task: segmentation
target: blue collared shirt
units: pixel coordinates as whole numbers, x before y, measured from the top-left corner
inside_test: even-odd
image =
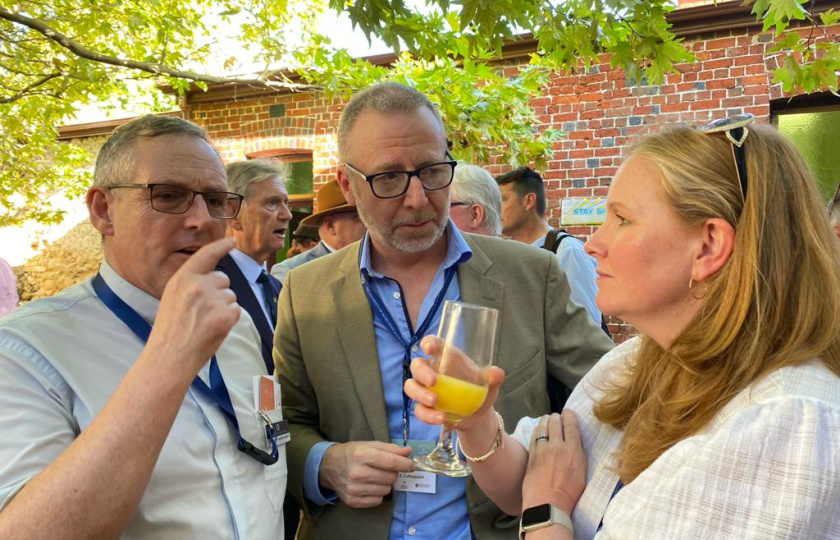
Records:
[[[597,289],[597,262],[585,252],[582,242],[575,238],[569,238],[562,241],[558,247],[556,255],[559,265],[566,275],[571,291],[570,299],[575,303],[585,308],[593,322],[600,328],[602,315],[596,304]],[[544,235],[531,244],[536,247],[542,248],[548,235]]]
[[[394,491],[394,508],[389,537],[391,539],[472,539],[466,497],[466,479],[437,475],[435,494],[413,493]],[[403,444],[403,363],[405,348],[391,333],[382,318],[372,309],[391,442]],[[360,271],[381,300],[385,308],[400,330],[404,341],[409,342],[411,337],[410,325],[402,297],[400,285],[395,281],[372,269],[370,257],[370,239],[366,233],[360,249]],[[447,242],[447,253],[420,308],[418,323],[426,318],[444,285],[445,270],[468,260],[473,253],[451,220],[446,228]],[[312,502],[321,506],[335,501],[335,494],[324,496],[318,485],[318,474],[324,453],[334,442],[321,442],[312,447],[306,461],[304,475],[304,494]],[[425,441],[427,446],[433,447],[440,435],[440,426],[430,426],[414,418],[412,403],[409,421],[410,426],[409,439],[413,441]],[[453,279],[444,294],[445,300],[460,300],[460,287],[457,279]],[[434,315],[425,335],[436,335],[441,315],[440,307]],[[423,356],[418,345],[412,348],[412,357]]]

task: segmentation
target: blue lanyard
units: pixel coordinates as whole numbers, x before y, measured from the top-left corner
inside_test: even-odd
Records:
[[[221,409],[223,414],[235,429],[237,437],[237,449],[265,465],[272,465],[278,461],[279,453],[272,426],[267,426],[267,430],[272,446],[272,453],[268,454],[247,441],[241,436],[238,423],[227,388],[214,355],[211,360],[209,373],[210,377],[210,388],[197,376],[191,385],[209,398]],[[151,332],[152,328],[140,315],[116,294],[107,284],[100,274],[96,274],[92,284],[95,292],[102,302],[141,339],[146,343]]]
[[[607,507],[608,507],[612,500],[623,487],[624,485],[621,479],[619,479],[609,499]],[[596,533],[601,531],[603,524],[604,518],[606,511],[606,507],[598,526]]]
[[[426,317],[408,341],[404,339],[396,323],[385,308],[384,304],[375,290],[370,286],[368,273],[363,269],[362,285],[370,304],[385,324],[389,331],[403,346],[405,351],[403,359],[403,371],[402,376],[403,388],[410,375],[411,348],[423,338],[442,303],[457,269],[457,264],[445,269],[443,286]],[[407,445],[409,438],[410,412],[411,399],[403,391],[403,445]]]

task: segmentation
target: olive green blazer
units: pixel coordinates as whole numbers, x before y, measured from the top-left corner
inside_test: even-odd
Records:
[[[364,531],[364,539],[387,540],[393,505],[389,499],[376,508],[353,509],[340,502],[322,509],[303,502],[303,469],[310,447],[321,441],[345,442],[365,440],[390,441],[371,308],[361,285],[358,263],[359,242],[289,272],[279,298],[278,319],[274,344],[276,374],[282,389],[283,412],[291,427],[291,441],[287,444],[288,486],[305,510],[298,536],[301,540],[353,538],[353,531]],[[458,275],[462,301],[498,308],[500,314],[496,362],[507,374],[496,405],[510,432],[522,416],[540,416],[550,411],[546,390],[547,371],[572,388],[613,344],[600,329],[592,323],[585,310],[569,301],[569,284],[552,253],[514,241],[464,234],[473,253],[471,259],[459,266]],[[485,496],[471,478],[466,489],[473,534],[479,539],[517,539],[518,520],[505,515]]]

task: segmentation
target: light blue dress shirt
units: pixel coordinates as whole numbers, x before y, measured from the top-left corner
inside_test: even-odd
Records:
[[[97,297],[89,279],[50,298],[40,299],[21,306],[0,322],[0,512],[31,479],[56,460],[99,415],[147,345],[130,331]],[[280,447],[280,461],[268,467],[237,450],[237,434],[218,406],[207,396],[190,388],[183,400],[135,513],[120,536],[120,540],[165,540],[195,538],[206,540],[283,539],[282,511],[287,477],[285,446]],[[245,311],[220,346],[216,354],[243,438],[256,444],[265,440],[264,424],[254,409],[253,377],[265,373],[256,329]],[[126,281],[105,261],[99,271],[108,286],[149,324],[154,324],[160,301]],[[197,374],[209,386],[209,362]]]
[[[600,327],[602,319],[602,314],[596,305],[597,287],[597,262],[585,252],[582,242],[573,237],[564,239],[559,245],[556,255],[559,265],[566,275],[571,291],[570,297],[573,302],[585,308],[593,322]],[[543,236],[532,243],[533,246],[542,248],[547,236]]]
[[[466,498],[466,479],[437,475],[435,495],[394,491],[394,511],[388,539],[460,540],[472,538]],[[390,437],[395,444],[403,444],[403,361],[405,348],[391,333],[380,316],[373,309],[374,328],[384,390]],[[373,270],[370,259],[370,239],[366,232],[360,251],[360,270],[381,299],[385,308],[400,330],[405,341],[409,342],[411,337],[410,324],[405,308],[399,283]],[[425,320],[444,285],[445,270],[469,259],[473,253],[451,220],[446,229],[447,241],[447,253],[421,306],[418,322]],[[314,445],[307,457],[304,474],[304,495],[312,502],[318,505],[330,504],[336,500],[335,493],[322,493],[318,483],[320,465],[326,450],[335,443],[324,442]],[[426,441],[432,448],[440,436],[440,426],[430,426],[416,419],[410,406],[409,437],[410,441]],[[444,295],[445,300],[460,300],[460,290],[458,279],[453,279]],[[441,308],[434,315],[425,335],[435,335],[441,318]],[[412,357],[423,356],[418,345],[412,348]]]

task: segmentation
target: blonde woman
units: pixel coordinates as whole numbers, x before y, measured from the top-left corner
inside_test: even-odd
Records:
[[[521,420],[512,436],[505,434],[491,405],[505,374],[497,369],[490,372],[491,390],[485,407],[457,427],[461,445],[483,490],[507,513],[523,516],[520,535],[529,538],[666,539],[757,538],[840,539],[840,266],[826,217],[806,164],[787,141],[771,127],[752,124],[750,116],[740,116],[699,129],[680,127],[646,137],[624,162],[609,189],[607,220],[587,244],[587,251],[598,260],[598,307],[635,325],[643,334],[608,353],[575,389],[562,416]],[[416,417],[431,423],[442,423],[443,414],[433,409],[435,375],[424,361],[416,360],[405,390],[418,403]],[[424,343],[427,353],[435,354],[434,339]]]

